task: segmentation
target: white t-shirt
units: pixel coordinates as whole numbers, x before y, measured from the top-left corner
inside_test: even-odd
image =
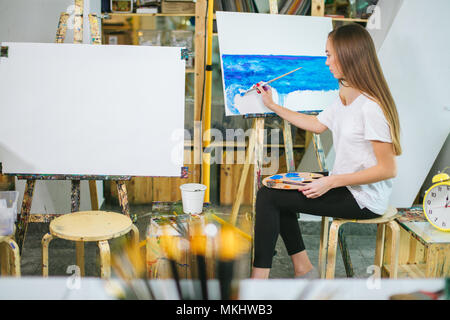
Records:
[[[319,114],[316,118],[331,130],[333,138],[333,143],[336,155],[334,165],[330,175],[345,174],[357,172],[376,165],[377,161],[372,147],[371,140],[375,140],[385,142],[392,142],[389,125],[380,106],[361,93],[351,104],[344,106],[339,96],[334,103]],[[365,207],[377,214],[383,214],[387,209],[392,189],[392,178],[378,182],[362,185],[347,186],[361,209]]]

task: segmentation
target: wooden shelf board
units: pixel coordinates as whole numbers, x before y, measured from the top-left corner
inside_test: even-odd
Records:
[[[104,13],[104,15],[120,17],[128,16],[133,17],[144,17],[148,16],[153,17],[191,17],[195,16],[195,13],[171,13],[173,14],[167,13],[115,13]],[[366,22],[368,21],[368,19],[352,18],[330,17],[333,19],[331,20],[342,21]],[[213,19],[216,19],[216,14],[214,14]]]
[[[122,26],[111,24],[104,23],[102,27],[104,29],[112,30],[125,31],[131,30],[132,29],[128,26],[126,26],[122,25]]]

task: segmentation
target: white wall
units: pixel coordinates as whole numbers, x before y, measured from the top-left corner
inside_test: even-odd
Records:
[[[0,42],[35,42],[54,43],[60,14],[67,11],[70,6],[74,4],[75,0],[0,0]],[[38,181],[35,189],[31,211],[33,213],[65,213],[70,212],[70,181]],[[81,183],[81,210],[90,210],[91,208],[89,189],[87,180]],[[90,13],[95,13],[100,14],[102,1],[98,0],[85,1],[85,16]],[[104,200],[103,195],[103,182],[97,182],[97,189],[100,207]],[[85,17],[84,38],[84,43],[90,43],[88,19]],[[21,193],[19,201],[22,201],[25,182],[16,180],[16,189]],[[66,40],[67,44],[73,42],[73,30],[67,30]]]
[[[442,172],[446,167],[450,167],[450,135],[448,135],[446,140],[433,165],[425,180],[425,181],[421,189],[421,193],[423,196],[426,191],[432,184],[432,179],[434,175],[438,174],[438,172]],[[450,168],[446,169],[446,173],[450,175]]]
[[[404,2],[396,16],[387,36],[378,52],[379,59],[398,109],[401,129],[401,141],[403,149],[403,154],[397,158],[398,168],[398,173],[395,179],[391,199],[392,205],[396,207],[407,207],[413,204],[414,200],[444,145],[450,131],[450,92],[447,87],[450,82],[450,62],[448,58],[450,47],[448,40],[448,32],[450,28],[450,22],[446,15],[450,8],[450,2],[446,0],[434,0],[433,3],[438,10],[424,13],[423,0],[409,0]]]

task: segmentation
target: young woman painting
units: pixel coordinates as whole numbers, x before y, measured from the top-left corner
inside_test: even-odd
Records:
[[[358,24],[350,24],[339,27],[330,33],[326,43],[326,64],[335,78],[340,82],[339,96],[334,103],[326,108],[317,116],[298,113],[282,107],[274,103],[270,87],[262,87],[257,83],[257,90],[266,106],[281,117],[297,127],[319,134],[328,129],[332,132],[334,149],[336,154],[333,168],[329,175],[316,180],[304,187],[300,187],[296,190],[282,190],[263,187],[257,192],[254,246],[255,251],[251,278],[268,278],[277,239],[280,234],[293,263],[296,277],[311,278],[318,277],[317,270],[312,266],[305,249],[296,215],[300,212],[315,215],[348,219],[371,219],[380,217],[387,209],[392,187],[392,180],[396,175],[396,162],[395,157],[401,154],[399,119],[395,104],[385,79],[377,57],[373,41],[368,31]]]

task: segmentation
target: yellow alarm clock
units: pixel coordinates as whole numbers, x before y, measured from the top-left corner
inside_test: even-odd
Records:
[[[433,185],[426,191],[423,203],[423,208],[425,216],[432,226],[442,231],[450,232],[450,176],[445,173],[439,173],[433,177],[432,181]]]

